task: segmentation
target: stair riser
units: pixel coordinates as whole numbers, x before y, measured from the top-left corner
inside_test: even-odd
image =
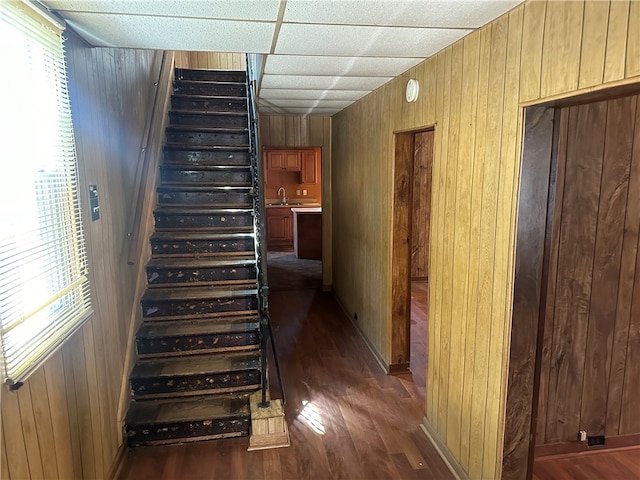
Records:
[[[168,163],[173,163],[197,165],[249,165],[250,159],[248,151],[239,152],[225,151],[209,151],[187,150],[173,150],[167,147],[164,152],[164,161]]]
[[[212,373],[184,376],[155,377],[131,380],[131,387],[134,398],[138,396],[152,398],[184,396],[188,395],[209,394],[218,391],[222,392],[245,391],[260,384],[260,371],[255,369],[232,372]]]
[[[221,112],[247,112],[247,103],[245,99],[231,99],[222,97],[200,98],[187,98],[173,95],[171,105],[173,109],[194,110],[201,110]]]
[[[181,423],[125,425],[125,429],[127,436],[127,442],[129,447],[187,442],[197,440],[218,439],[245,436],[249,434],[250,419],[245,417],[228,418],[182,422]]]
[[[259,344],[259,336],[257,331],[251,332],[231,333],[191,336],[187,337],[183,336],[170,336],[150,339],[146,338],[137,338],[136,342],[138,354],[143,355],[155,355],[185,353],[196,352],[204,350],[208,351],[238,349],[243,347],[250,348],[257,348]]]
[[[251,173],[249,169],[242,168],[236,169],[204,170],[200,170],[169,168],[161,168],[160,175],[160,182],[169,184],[174,183],[181,183],[197,185],[199,183],[205,183],[216,184],[222,186],[229,185],[234,186],[244,185],[249,186],[251,183]]]
[[[236,312],[257,311],[257,297],[247,296],[248,297],[193,300],[182,300],[142,301],[143,319],[154,319],[163,320],[163,317],[176,318],[185,318],[191,316],[229,313]]]
[[[246,82],[246,73],[243,71],[214,71],[210,70],[184,69],[176,69],[175,79],[180,80],[194,80],[228,82],[237,82],[242,83]]]
[[[182,256],[196,254],[212,256],[243,252],[254,252],[255,248],[254,243],[252,238],[237,240],[206,240],[166,242],[153,239],[151,240],[152,254],[155,256]]]
[[[187,114],[172,112],[170,112],[170,124],[183,126],[185,125],[203,127],[234,128],[247,128],[248,122],[248,117],[245,115],[209,115]]]
[[[252,196],[247,192],[220,191],[198,192],[185,192],[175,191],[173,192],[158,192],[157,196],[158,204],[163,205],[245,205],[249,208],[252,204]]]
[[[201,215],[195,214],[164,214],[161,212],[154,212],[156,231],[174,231],[182,229],[199,229],[206,230],[210,229],[215,230],[220,229],[231,230],[236,227],[248,227],[253,225],[253,217],[249,214],[222,214],[218,215],[210,214],[205,214]]]
[[[223,146],[248,145],[249,139],[248,132],[185,132],[167,131],[166,136],[167,142],[171,143],[197,145],[214,145]]]
[[[246,94],[246,86],[243,84],[232,84],[220,83],[216,84],[202,83],[187,83],[179,81],[174,82],[174,93],[190,95],[222,96],[233,97],[244,97]]]
[[[169,284],[173,285],[202,284],[219,284],[227,281],[233,283],[238,283],[242,281],[255,281],[256,277],[256,269],[254,265],[204,268],[194,268],[172,269],[151,267],[147,267],[147,281],[149,286],[163,286]]]

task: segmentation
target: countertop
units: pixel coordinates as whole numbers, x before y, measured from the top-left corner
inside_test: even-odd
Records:
[[[295,213],[322,213],[322,208],[320,207],[310,207],[302,206],[300,207],[295,207],[291,208],[291,211]]]

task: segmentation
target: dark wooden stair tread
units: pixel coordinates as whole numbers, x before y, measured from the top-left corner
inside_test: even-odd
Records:
[[[175,83],[178,85],[205,85],[213,87],[218,86],[245,86],[247,82],[243,81],[217,80],[191,79],[185,79],[181,78],[179,79],[175,79]]]
[[[257,315],[246,315],[235,317],[222,317],[202,318],[195,320],[186,320],[170,322],[144,322],[137,333],[137,337],[149,339],[168,337],[184,337],[213,334],[247,332],[258,330],[259,326]]]
[[[247,112],[229,112],[217,110],[207,110],[175,109],[170,109],[169,112],[173,114],[180,115],[191,115],[214,116],[239,116],[243,117],[247,116]]]
[[[186,143],[177,143],[166,143],[163,148],[165,150],[174,150],[197,151],[201,151],[205,150],[212,151],[221,151],[240,152],[244,152],[248,150],[249,146],[247,145],[233,146],[235,145],[209,145]],[[189,165],[186,162],[185,165]]]
[[[163,241],[167,242],[176,241],[188,241],[209,240],[213,241],[218,240],[228,240],[252,238],[254,237],[254,233],[224,233],[192,232],[157,232],[152,235],[152,240],[161,242]]]
[[[244,133],[248,132],[248,128],[244,127],[208,127],[204,126],[184,125],[171,125],[166,127],[166,131],[187,132],[217,133]]]
[[[233,417],[250,416],[248,394],[230,394],[208,395],[185,399],[178,401],[169,399],[138,401],[132,402],[125,421],[127,425],[144,424],[162,424]]]
[[[141,380],[147,378],[182,376],[193,376],[207,374],[225,373],[260,369],[260,354],[257,350],[249,352],[211,353],[196,355],[139,359],[132,371],[130,376],[130,380]]]
[[[171,182],[171,185],[163,185],[158,187],[157,190],[159,193],[168,192],[218,192],[241,193],[251,193],[253,187],[244,185],[238,186],[222,186],[218,185],[212,186],[203,186],[198,183],[200,182]]]
[[[160,205],[156,208],[156,213],[160,213],[164,215],[183,215],[187,214],[200,215],[217,215],[252,214],[253,210],[250,208],[210,208],[212,207],[199,208],[192,205],[185,205],[184,207],[178,206],[164,207]]]
[[[175,287],[147,289],[141,301],[161,301],[184,300],[199,300],[229,298],[238,298],[257,295],[257,289],[238,288],[234,290],[231,286],[223,287],[194,287],[187,286],[183,287]]]
[[[147,268],[166,269],[177,269],[182,267],[187,268],[205,268],[222,267],[245,266],[255,265],[256,261],[255,256],[251,257],[247,256],[239,256],[235,257],[227,257],[220,259],[207,257],[203,258],[178,258],[156,259],[151,259],[147,264]]]
[[[247,96],[232,96],[206,95],[190,94],[177,92],[172,94],[172,97],[178,97],[186,99],[205,99],[228,100],[232,100],[245,101]]]

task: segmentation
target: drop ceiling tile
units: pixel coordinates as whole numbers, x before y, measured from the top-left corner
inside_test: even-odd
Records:
[[[264,73],[269,74],[318,75],[353,76],[376,76],[393,77],[398,75],[424,60],[421,58],[389,58],[367,57],[341,57],[319,56],[277,55],[269,55],[266,61]]]
[[[303,99],[314,100],[318,99],[323,100],[348,100],[355,101],[368,93],[366,91],[352,90],[313,90],[291,89],[268,89],[262,88],[260,91],[260,97],[268,99]]]
[[[308,108],[294,107],[290,107],[285,109],[280,109],[276,110],[274,109],[269,110],[274,114],[281,115],[308,115],[327,116],[331,116],[339,112],[342,109],[334,108]],[[263,107],[260,107],[260,113],[266,113],[263,109]]]
[[[361,56],[426,58],[436,53],[445,47],[461,38],[471,31],[467,29],[447,29],[359,26],[302,24],[282,24],[275,50],[276,54],[342,56],[356,57]]]
[[[478,0],[472,1],[460,0],[454,1],[412,0],[288,0],[283,18],[284,22],[359,25],[375,25],[463,28],[478,28],[518,5],[523,0]]]
[[[43,3],[49,8],[60,11],[127,14],[163,16],[247,20],[277,21],[280,0],[184,0],[79,0],[44,0]]]
[[[317,89],[324,90],[329,89],[358,90],[367,92],[376,89],[394,78],[392,77],[343,77],[319,76],[279,75],[265,74],[262,79],[261,85],[261,89],[268,89],[272,88],[285,89]]]
[[[134,48],[203,51],[246,52],[264,53],[269,51],[275,27],[275,23],[160,17],[146,17],[135,15],[107,15],[87,13],[68,13],[64,16],[74,28],[87,40],[95,46],[110,46]]]
[[[353,103],[353,101],[347,100],[321,100],[317,99],[313,100],[305,99],[290,99],[268,98],[265,103],[271,106],[280,107],[287,107],[330,108],[342,109]]]

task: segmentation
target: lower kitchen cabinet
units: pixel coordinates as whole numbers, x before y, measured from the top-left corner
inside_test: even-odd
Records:
[[[271,207],[266,209],[267,231],[267,246],[293,246],[293,215],[290,207]]]

